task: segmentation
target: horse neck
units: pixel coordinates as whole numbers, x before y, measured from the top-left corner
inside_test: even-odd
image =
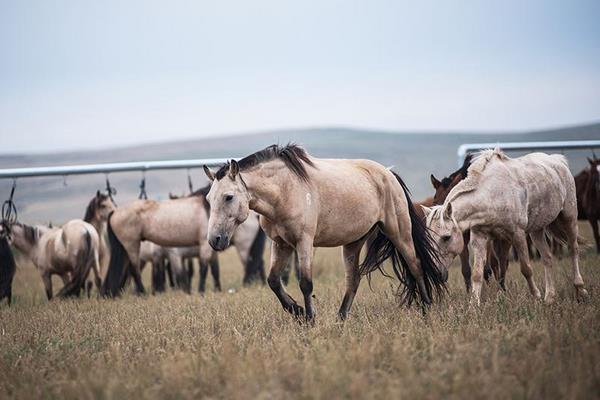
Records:
[[[471,191],[470,193],[465,193],[458,196],[452,200],[452,218],[454,218],[463,232],[471,227],[474,221],[473,218],[474,214],[480,212],[479,208],[473,206],[474,202],[472,198],[473,195]]]
[[[25,254],[29,258],[33,259],[37,251],[39,243],[39,237],[36,237],[34,243],[29,242],[25,235],[25,231],[23,229],[20,234],[16,235],[13,231],[13,237],[12,244],[21,252]]]
[[[107,223],[106,219],[96,218],[96,217],[89,221],[89,222],[96,230],[98,234],[98,235],[102,235],[106,229]]]
[[[278,167],[274,168],[265,163],[262,167],[243,173],[243,178],[247,188],[250,198],[249,205],[252,210],[272,221],[277,219],[277,215],[280,215],[281,208],[286,202],[284,197],[288,194],[287,188],[290,181],[296,178],[290,176],[292,172],[285,168]]]

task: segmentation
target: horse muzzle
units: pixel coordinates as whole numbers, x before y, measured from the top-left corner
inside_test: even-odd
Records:
[[[221,235],[216,235],[208,238],[209,245],[216,251],[222,251],[226,249],[229,245],[230,241],[229,235],[227,234],[219,234]]]

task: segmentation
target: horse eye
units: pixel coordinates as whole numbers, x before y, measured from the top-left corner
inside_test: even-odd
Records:
[[[447,235],[445,235],[441,237],[442,241],[446,242],[450,240],[451,238],[451,236]]]
[[[231,201],[233,199],[233,195],[229,194],[225,196],[225,201]]]

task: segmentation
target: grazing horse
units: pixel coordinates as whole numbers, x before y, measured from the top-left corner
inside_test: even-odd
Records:
[[[268,282],[284,309],[297,317],[305,316],[308,321],[314,320],[312,269],[313,248],[318,247],[342,247],[343,259],[346,269],[346,292],[338,314],[343,320],[347,317],[360,282],[361,276],[381,268],[384,260],[391,258],[394,272],[403,285],[398,294],[407,305],[416,300],[423,305],[431,304],[433,296],[441,297],[445,290],[445,279],[436,266],[436,252],[421,219],[417,215],[406,188],[400,177],[376,162],[364,160],[322,159],[312,157],[300,147],[291,144],[284,147],[273,145],[246,157],[238,162],[234,160],[224,165],[215,173],[205,166],[205,172],[213,183],[207,198],[211,206],[208,227],[208,241],[215,250],[220,251],[226,248],[237,227],[247,219],[251,209],[260,214],[260,222],[267,235],[272,239],[271,266]],[[294,249],[298,252],[300,267],[300,286],[304,299],[305,310],[288,294],[281,282],[282,269],[286,266]],[[359,254],[367,236],[375,230],[377,237],[369,244],[365,261],[359,265]]]
[[[435,191],[431,205],[423,204],[426,206],[442,205],[443,203],[450,192],[458,183],[467,177],[467,172],[472,160],[472,154],[468,154],[465,158],[461,167],[447,177],[444,177],[440,182],[432,173],[430,176],[431,183]],[[465,245],[460,254],[461,270],[467,292],[471,292],[471,268],[469,258],[469,252],[468,248],[469,238],[469,233],[467,230],[464,234],[464,241]]]
[[[120,293],[126,282],[126,267],[128,265],[138,293],[145,293],[140,274],[140,245],[143,240],[148,240],[161,246],[172,247],[198,246],[198,253],[202,271],[209,265],[214,253],[207,241],[208,212],[209,206],[205,198],[210,187],[205,187],[187,197],[162,201],[146,200],[137,200],[115,210],[108,219],[108,232],[111,255],[107,276],[103,284],[102,293],[107,296],[115,296]],[[259,272],[264,270],[263,264],[264,234],[260,228],[257,215],[249,219],[234,243],[246,269],[245,283],[265,277]],[[190,288],[187,273],[180,263],[175,262],[171,267],[181,285],[189,292]]]
[[[591,226],[596,246],[597,253],[600,253],[600,237],[598,227],[598,221],[600,217],[600,159],[592,159],[588,158],[589,167],[580,172],[575,178],[576,189],[577,193],[578,218],[581,220],[588,220]]]
[[[575,184],[564,156],[535,153],[511,160],[500,149],[482,151],[468,169],[468,176],[453,188],[442,205],[425,210],[428,228],[432,230],[439,249],[441,264],[447,268],[453,259],[464,248],[463,233],[470,229],[470,249],[474,256],[472,280],[472,301],[479,305],[484,264],[487,256],[486,245],[491,240],[499,240],[503,245],[499,255],[506,258],[511,244],[515,247],[521,266],[521,271],[527,281],[532,295],[540,299],[540,293],[534,281],[528,252],[527,235],[530,234],[536,247],[540,252],[545,268],[545,302],[552,303],[555,296],[553,273],[554,259],[546,237],[546,233],[570,245],[575,288],[578,301],[587,296],[579,269],[578,229]]]
[[[10,229],[12,244],[31,259],[41,274],[48,300],[53,298],[51,275],[56,274],[61,277],[65,285],[58,293],[58,297],[78,296],[91,268],[94,273],[96,286],[100,289],[99,266],[99,237],[93,226],[81,220],[77,219],[68,222],[60,228],[49,228],[45,226],[30,226],[19,223],[13,224]]]
[[[0,223],[0,302],[6,297],[9,306],[11,305],[12,299],[12,283],[16,269],[16,265],[9,241],[9,231],[4,223]]]

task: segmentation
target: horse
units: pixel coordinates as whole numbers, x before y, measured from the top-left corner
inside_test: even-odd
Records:
[[[323,159],[310,156],[303,148],[294,144],[284,146],[272,145],[238,161],[232,160],[214,172],[204,165],[205,172],[212,183],[207,199],[211,206],[208,224],[208,244],[218,252],[226,248],[237,227],[248,219],[251,209],[260,215],[260,224],[272,241],[268,283],[284,309],[299,319],[303,317],[310,322],[314,321],[315,312],[313,302],[312,261],[314,248],[343,246],[342,251],[346,274],[346,291],[338,314],[343,321],[348,315],[362,276],[381,268],[384,260],[391,259],[394,272],[401,283],[397,294],[402,302],[409,305],[416,300],[424,307],[432,303],[433,298],[442,298],[446,288],[444,274],[437,268],[435,247],[413,205],[407,187],[399,176],[378,163],[368,160]],[[300,265],[300,289],[304,298],[304,309],[288,294],[281,282],[281,273],[295,248],[298,254]],[[366,238],[375,231],[377,237],[369,244],[365,260],[359,264],[359,255]]]
[[[507,256],[512,243],[517,252],[522,273],[526,279],[531,293],[536,299],[542,296],[534,281],[527,246],[527,234],[531,235],[534,244],[541,254],[545,269],[545,303],[553,303],[555,295],[553,272],[554,259],[546,237],[547,234],[569,245],[573,266],[574,284],[578,301],[588,296],[579,269],[579,257],[576,194],[574,180],[569,170],[566,158],[561,155],[549,155],[542,153],[533,153],[519,158],[511,159],[498,149],[482,151],[468,169],[468,176],[453,188],[442,205],[426,209],[427,226],[432,232],[439,250],[441,265],[447,269],[453,258],[464,248],[463,233],[470,229],[470,249],[474,256],[471,299],[473,303],[480,304],[480,299],[483,270],[487,255],[486,246],[491,239],[501,244],[498,255],[503,259]]]
[[[51,277],[54,273],[62,278],[64,286],[58,293],[59,297],[79,296],[82,287],[91,269],[94,274],[96,286],[100,290],[99,265],[99,239],[98,234],[93,226],[79,219],[75,219],[68,222],[60,228],[49,228],[43,225],[31,226],[17,222],[10,227],[11,241],[16,248],[29,257],[41,274],[48,300],[52,300],[53,295]]]
[[[0,303],[5,297],[9,306],[12,304],[12,283],[16,270],[16,265],[9,241],[10,232],[6,225],[3,221],[0,225]]]
[[[128,264],[138,294],[145,293],[140,274],[140,244],[144,239],[166,247],[198,246],[198,252],[202,271],[210,263],[214,253],[207,241],[208,212],[209,206],[205,198],[210,187],[204,187],[187,197],[160,201],[148,200],[137,200],[115,210],[108,219],[108,232],[111,255],[107,276],[102,288],[102,293],[106,296],[116,297],[123,288],[127,277],[125,268]],[[242,228],[234,244],[246,269],[244,284],[264,278],[263,255],[265,236],[260,228],[257,214],[253,218],[249,218],[244,228]],[[189,281],[187,274],[179,262],[170,266],[185,291],[190,292]]]
[[[600,219],[600,159],[594,158],[592,159],[588,158],[589,166],[574,177],[575,181],[577,195],[578,219],[583,220],[588,220],[593,232],[597,253],[600,253],[600,237],[598,227],[598,219]]]
[[[116,209],[116,206],[111,197],[107,194],[103,194],[98,190],[95,196],[91,199],[86,208],[83,220],[93,226],[97,231],[99,239],[99,262],[100,266],[99,270],[99,274],[101,281],[104,281],[106,275],[110,253],[106,241],[107,223],[110,213]]]
[[[440,182],[432,173],[430,176],[430,181],[435,191],[431,205],[423,204],[427,207],[443,204],[444,201],[452,189],[461,181],[466,178],[468,169],[472,160],[472,154],[468,154],[465,158],[460,168],[452,173],[448,177],[444,177]],[[469,252],[468,248],[469,238],[469,233],[467,230],[464,234],[464,241],[465,245],[460,254],[461,270],[465,284],[466,290],[469,294],[471,290],[471,268],[469,258]]]

